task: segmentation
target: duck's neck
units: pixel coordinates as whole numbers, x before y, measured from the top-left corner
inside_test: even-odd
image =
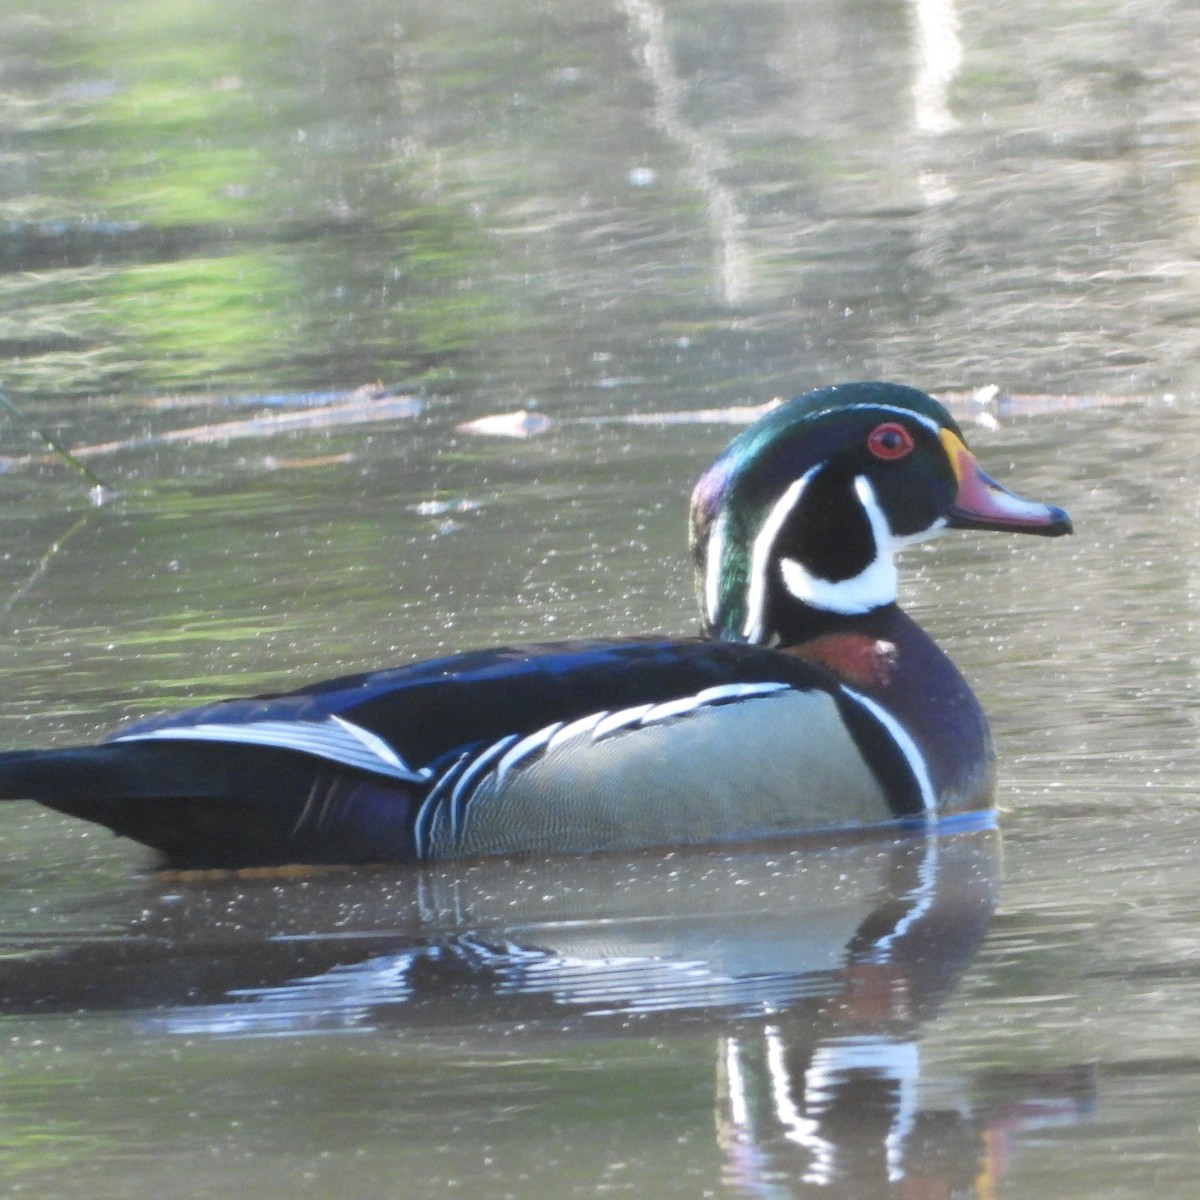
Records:
[[[811,610],[796,622],[795,635],[780,629],[780,649],[818,664],[831,672],[848,688],[881,705],[900,722],[923,752],[942,812],[990,805],[994,784],[994,752],[986,718],[969,685],[945,653],[915,621],[893,603],[856,616]]]
[[[820,664],[850,686],[874,692],[887,690],[893,687],[896,670],[903,665],[907,668],[914,656],[923,661],[930,649],[941,654],[930,638],[894,603],[857,616],[810,610],[807,618],[789,632],[780,631],[777,636],[780,649]]]

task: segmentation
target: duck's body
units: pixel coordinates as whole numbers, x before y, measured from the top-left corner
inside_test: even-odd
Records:
[[[300,862],[399,861],[501,853],[572,852],[714,842],[931,818],[990,806],[995,772],[986,718],[969,687],[939,647],[895,604],[893,554],[899,546],[953,524],[1059,534],[1069,528],[1064,513],[1014,498],[978,473],[948,414],[923,394],[890,385],[848,385],[792,401],[745,431],[702,478],[693,500],[693,545],[704,596],[707,639],[569,643],[481,651],[323,683],[285,695],[228,701],[127,726],[96,747],[0,754],[0,797],[32,798],[153,846],[175,864],[225,867]]]
[[[177,865],[242,866],[307,861],[369,862],[514,852],[573,852],[733,840],[926,817],[986,806],[991,800],[991,755],[985,719],[961,676],[918,628],[894,607],[882,625],[899,638],[893,653],[850,633],[825,640],[827,652],[843,639],[859,678],[851,685],[797,654],[746,645],[697,640],[566,643],[481,651],[326,683],[286,695],[229,701],[130,725],[99,746],[13,754],[0,758],[0,784],[8,794],[37,795],[52,806],[153,846]],[[910,735],[924,750],[898,746],[886,715],[889,699],[928,685],[927,667],[937,666],[939,686]]]

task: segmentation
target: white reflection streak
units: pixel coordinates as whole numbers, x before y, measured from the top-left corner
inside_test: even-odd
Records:
[[[725,1063],[727,1095],[730,1120],[739,1130],[745,1131],[749,1128],[750,1114],[746,1096],[746,1085],[742,1068],[739,1042],[736,1037],[725,1038]]]
[[[786,1047],[778,1029],[771,1026],[764,1031],[767,1047],[767,1064],[770,1077],[773,1102],[777,1119],[783,1128],[787,1139],[805,1148],[811,1154],[811,1162],[803,1177],[805,1183],[827,1185],[832,1181],[835,1158],[835,1150],[831,1141],[822,1133],[819,1121],[805,1114],[797,1107],[792,1094],[793,1082],[786,1058]]]
[[[960,24],[955,0],[912,0],[915,15],[919,66],[912,88],[917,128],[922,132],[934,134],[944,133],[958,125],[947,104],[948,91],[961,67],[963,55],[962,45],[959,35]]]
[[[691,174],[704,200],[710,224],[717,242],[717,270],[721,295],[726,304],[736,306],[747,299],[750,290],[748,258],[742,236],[745,218],[738,208],[733,191],[720,180],[719,171],[725,164],[725,157],[720,148],[687,121],[683,113],[684,84],[674,64],[661,8],[651,0],[615,0],[642,38],[641,55],[653,93],[653,108],[656,122],[667,137],[681,146],[687,152]]]
[[[835,1039],[817,1048],[805,1077],[805,1097],[807,1110],[819,1115],[828,1109],[831,1098],[842,1081],[855,1074],[872,1076],[881,1083],[890,1083],[895,1091],[895,1111],[889,1132],[885,1140],[889,1177],[894,1183],[903,1177],[902,1155],[904,1142],[914,1123],[916,1111],[916,1090],[920,1076],[918,1049],[914,1041],[882,1035],[865,1035]],[[806,1177],[806,1182],[826,1182],[834,1176],[832,1170],[827,1168],[823,1173]]]

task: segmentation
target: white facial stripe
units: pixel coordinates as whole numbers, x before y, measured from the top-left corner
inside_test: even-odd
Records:
[[[716,626],[721,599],[721,588],[725,542],[726,510],[722,509],[712,527],[706,548],[705,581],[705,610],[709,623]]]
[[[885,553],[890,555],[905,547],[926,541],[944,531],[947,526],[947,518],[939,517],[927,528],[905,535],[898,535],[894,533],[877,499],[870,481],[863,475],[855,478],[855,491],[868,517],[877,547],[882,547]]]
[[[820,469],[819,465],[813,467],[788,487],[767,516],[754,540],[751,559],[746,608],[747,612],[743,635],[752,643],[759,643],[765,635],[765,616],[766,594],[769,567],[774,551],[774,544],[782,527],[798,504],[805,488],[816,471]]]
[[[893,535],[893,547],[899,549],[929,540],[945,531],[947,527],[947,518],[939,517],[934,523],[925,529],[908,535],[898,536]]]
[[[886,404],[861,404],[827,410],[831,412],[862,411],[875,410],[892,413],[921,424],[936,436],[942,427],[934,420],[910,409]],[[825,413],[818,413],[813,416],[821,416]]]

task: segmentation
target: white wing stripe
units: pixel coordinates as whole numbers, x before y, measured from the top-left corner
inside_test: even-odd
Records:
[[[642,715],[638,724],[643,726],[685,715],[704,704],[699,695],[693,695],[655,705]]]
[[[471,793],[477,780],[486,772],[493,762],[520,740],[519,735],[513,734],[489,746],[473,760],[458,780],[445,803],[449,804],[450,829],[452,837],[457,841],[461,835],[466,812],[470,805]]]
[[[695,694],[654,705],[643,705],[612,712],[600,711],[567,724],[556,722],[523,737],[513,734],[487,746],[458,772],[466,760],[461,756],[440,778],[450,787],[447,801],[453,827],[461,824],[477,781],[492,767],[499,783],[539,751],[551,753],[587,733],[596,741],[637,726],[683,717],[706,706],[768,695],[789,689],[790,684],[777,682],[727,684],[711,687]],[[321,720],[262,720],[243,723],[205,722],[190,726],[173,726],[123,734],[110,739],[114,742],[157,741],[192,741],[261,746],[299,752],[373,774],[415,783],[429,783],[434,773],[428,768],[412,768],[384,738],[339,716],[330,715]],[[428,801],[443,798],[436,791],[428,797],[418,821],[433,816]]]
[[[713,525],[706,548],[705,585],[705,602],[706,614],[710,623],[714,626],[718,624],[718,617],[725,615],[720,612],[722,599],[721,588],[724,570],[724,563],[726,528],[728,521],[728,511],[722,508]]]
[[[520,760],[532,754],[551,740],[562,727],[561,721],[533,733],[520,740],[502,757],[495,770],[497,785],[503,780]]]
[[[607,716],[596,725],[593,731],[593,740],[598,740],[624,727],[637,724],[655,706],[646,704],[614,712]]]
[[[701,691],[696,698],[701,704],[718,703],[728,700],[735,700],[770,694],[783,690],[787,690],[793,686],[783,682],[767,682],[754,683],[739,683],[715,686]]]
[[[290,750],[311,755],[375,774],[401,779],[408,782],[426,782],[430,776],[429,771],[410,768],[391,747],[378,736],[341,718],[330,716],[321,721],[266,720],[241,724],[210,722],[189,726],[167,727],[120,735],[111,740],[117,742],[160,740],[165,741],[197,741],[254,745]]]
[[[396,752],[383,738],[334,714],[331,718],[340,727],[363,744],[370,752],[394,766],[405,769],[405,765]]]
[[[590,731],[609,714],[606,709],[584,717],[559,728],[552,737],[546,748],[548,753],[557,750],[561,745],[574,738]]]
[[[643,726],[684,715],[702,707],[732,700],[741,700],[789,689],[789,684],[777,682],[759,683],[743,683],[723,685],[705,689],[697,694],[654,705],[642,715],[638,723]],[[597,736],[602,736],[598,730]]]

